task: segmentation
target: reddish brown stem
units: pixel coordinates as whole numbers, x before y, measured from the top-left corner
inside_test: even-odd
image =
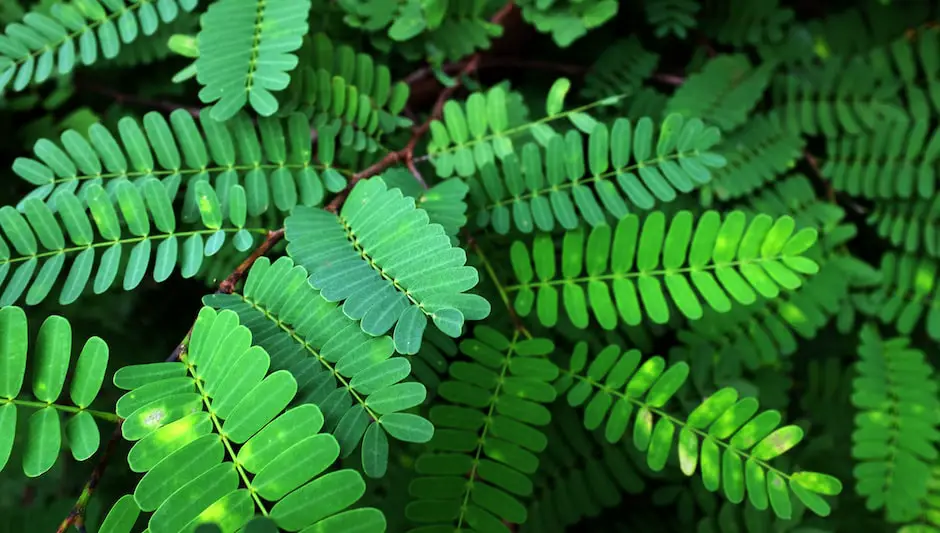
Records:
[[[676,86],[680,86],[685,82],[685,78],[681,76],[663,73],[657,73],[652,77],[656,80],[670,85]]]
[[[104,474],[117,443],[122,437],[121,429],[123,421],[119,421],[108,442],[104,451],[84,487],[80,496],[66,518],[61,522],[55,533],[64,533],[73,525],[81,531],[84,531],[85,510],[90,499],[94,493],[100,480]]]
[[[344,190],[337,194],[325,208],[329,212],[337,213],[353,188],[360,180],[369,178],[377,175],[396,163],[403,161],[419,182],[426,188],[426,185],[417,170],[414,163],[414,151],[419,140],[429,131],[431,122],[441,117],[444,104],[457,90],[460,86],[460,79],[472,73],[479,67],[481,60],[481,53],[476,53],[464,64],[459,73],[457,82],[441,91],[427,120],[413,130],[411,139],[403,149],[389,153],[381,160],[364,170],[353,175]],[[515,8],[511,0],[491,18],[491,23],[498,24]]]
[[[274,246],[284,238],[284,229],[281,228],[276,230],[268,232],[264,241],[224,280],[220,284],[219,289],[219,293],[230,294],[234,291],[236,285],[252,266],[256,260],[265,254]]]
[[[804,157],[818,180],[822,183],[826,193],[826,197],[829,202],[834,204],[837,203],[835,192],[829,180],[825,179],[822,174],[817,160],[809,151],[804,149],[803,153]]]
[[[355,174],[351,177],[345,189],[336,195],[325,207],[325,209],[336,214],[345,201],[354,186],[359,181],[379,174],[394,164],[404,159],[405,155],[405,149],[391,152],[381,160],[362,171]]]
[[[82,493],[70,512],[57,529],[57,533],[64,533],[73,525],[81,531],[84,531],[84,515],[87,504],[105,471],[117,441],[122,437],[121,428],[122,420],[119,421],[110,439],[104,452],[83,489]],[[219,292],[229,294],[233,292],[236,285],[251,267],[255,261],[266,253],[284,237],[284,229],[269,231],[265,240],[220,284]],[[191,327],[183,341],[178,345],[167,359],[168,362],[178,360],[185,347],[193,328]]]
[[[459,87],[459,83],[443,90],[438,97],[430,116],[422,125],[414,129],[411,140],[403,150],[391,152],[378,162],[352,176],[346,188],[334,197],[325,208],[335,214],[345,201],[352,189],[358,181],[377,175],[396,163],[404,161],[408,167],[424,185],[415,167],[413,153],[418,141],[429,130],[431,121],[440,117],[445,103]],[[80,529],[84,529],[84,514],[86,505],[105,470],[116,442],[121,435],[119,422],[117,427],[81,495],[72,510],[59,527],[56,533],[65,533],[70,526],[74,525]],[[224,280],[220,284],[218,292],[228,294],[234,292],[236,286],[257,260],[284,238],[284,228],[269,231],[264,241]],[[475,54],[460,69],[460,78],[474,72],[480,65],[480,54]],[[514,4],[510,1],[490,20],[495,23],[499,23],[512,11]],[[179,344],[167,360],[171,361],[178,360],[186,345],[186,340],[192,332],[192,326],[184,341]],[[514,321],[519,321],[511,309]]]

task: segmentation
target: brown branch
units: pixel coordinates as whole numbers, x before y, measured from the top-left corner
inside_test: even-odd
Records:
[[[461,84],[457,83],[441,92],[427,121],[413,131],[412,137],[407,146],[401,150],[392,152],[376,163],[352,176],[346,188],[334,197],[325,208],[334,213],[338,211],[354,186],[360,181],[379,174],[394,164],[404,161],[424,186],[424,184],[414,165],[413,151],[418,141],[428,131],[433,120],[440,117],[446,100],[452,96]],[[121,437],[121,422],[120,420],[108,443],[106,449],[85,486],[81,495],[66,519],[60,525],[56,533],[65,533],[72,524],[84,531],[84,515],[87,504],[105,470],[116,443]],[[218,293],[231,294],[237,284],[245,275],[257,260],[284,238],[284,228],[267,232],[265,240],[219,285]],[[479,67],[481,57],[479,53],[471,57],[460,70],[460,77],[471,74]],[[177,361],[185,348],[192,331],[192,326],[185,338],[173,351],[167,361]],[[499,23],[515,8],[511,0],[490,20],[494,23]],[[511,308],[510,314],[518,328],[522,324]]]
[[[100,480],[104,474],[117,443],[122,437],[121,429],[123,420],[119,420],[108,442],[104,451],[84,487],[80,496],[66,518],[61,522],[55,533],[64,533],[73,525],[80,531],[84,531],[84,523],[86,507],[91,497],[94,493]]]
[[[685,81],[685,78],[681,76],[663,73],[657,73],[653,75],[653,79],[669,85],[678,86],[682,85]]]
[[[336,195],[324,208],[330,212],[337,213],[353,188],[361,180],[376,176],[394,164],[403,161],[421,185],[427,187],[417,170],[414,163],[414,151],[419,140],[429,131],[431,122],[441,117],[443,107],[446,102],[461,85],[460,79],[472,73],[478,68],[481,61],[481,53],[476,53],[465,63],[461,69],[456,83],[446,88],[439,94],[431,113],[427,120],[413,130],[411,139],[403,149],[389,153],[382,159],[364,170],[353,175],[350,179],[345,189]],[[491,18],[491,23],[498,24],[514,9],[514,4],[511,0]],[[406,80],[414,75],[413,73]]]
[[[345,189],[336,195],[324,208],[333,213],[337,213],[339,209],[345,201],[354,186],[359,181],[379,174],[394,164],[404,159],[405,148],[401,150],[388,153],[383,159],[362,171],[355,174],[351,177]]]
[[[835,204],[837,203],[835,192],[830,181],[823,177],[817,160],[808,150],[804,149],[803,155],[813,172],[816,178],[822,183],[826,193],[826,197],[829,202]]]
[[[122,437],[121,428],[123,420],[119,419],[117,426],[108,442],[105,450],[83,489],[82,493],[68,515],[59,526],[56,533],[65,533],[72,524],[80,531],[84,532],[84,518],[86,507],[100,480],[104,473],[117,442]],[[284,238],[284,228],[267,232],[266,239],[224,280],[220,284],[218,293],[231,294],[234,290],[235,286],[257,260]],[[179,360],[182,353],[185,349],[194,327],[195,323],[190,328],[183,340],[176,346],[166,361],[170,362]]]
[[[273,231],[268,231],[266,238],[227,278],[220,283],[218,292],[226,294],[231,294],[234,290],[237,283],[245,275],[255,262],[255,261],[266,253],[274,246],[284,238],[284,229],[281,228]]]

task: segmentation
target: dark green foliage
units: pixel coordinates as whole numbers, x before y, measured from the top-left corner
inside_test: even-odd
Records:
[[[647,531],[669,533],[940,533],[940,284],[940,7],[931,0],[513,0],[0,0],[0,150],[8,176],[0,192],[0,533],[35,531],[98,533],[535,533]]]

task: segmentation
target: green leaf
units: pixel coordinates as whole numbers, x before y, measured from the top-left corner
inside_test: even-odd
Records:
[[[100,390],[107,366],[109,352],[107,344],[101,339],[97,337],[93,337],[87,340],[78,358],[72,378],[70,393],[71,400],[77,406],[83,408],[89,406]]]
[[[321,434],[309,437],[298,442],[279,455],[264,468],[260,470],[252,482],[252,486],[256,489],[259,495],[270,501],[277,501],[325,471],[339,456],[340,448],[333,436]]]
[[[199,93],[200,99],[204,104],[212,104],[211,117],[220,122],[230,119],[248,103],[261,116],[272,116],[278,109],[278,102],[271,93],[286,88],[289,81],[287,73],[295,64],[295,53],[301,46],[303,37],[308,31],[309,0],[292,0],[271,5],[260,4],[254,16],[236,17],[231,16],[243,7],[238,0],[226,0],[211,5],[204,15],[197,41],[199,56],[195,61],[197,78],[202,87]]]
[[[58,398],[64,384],[69,364],[72,340],[71,327],[68,321],[61,317],[53,315],[44,321],[39,331],[33,379],[33,392],[37,399],[49,403],[55,402]]]
[[[138,518],[140,511],[132,495],[124,495],[116,501],[109,511],[102,524],[99,530],[102,533],[131,533],[132,529]]]
[[[222,461],[224,452],[223,443],[216,435],[209,434],[200,437],[172,453],[155,465],[139,482],[134,492],[133,497],[140,509],[147,512],[153,512],[171,495],[193,479],[203,474]]]
[[[46,407],[36,411],[29,417],[28,441],[23,458],[23,471],[29,477],[38,477],[50,469],[57,459],[61,446],[61,433],[60,416],[57,410],[51,407]]]
[[[754,447],[751,453],[753,457],[762,460],[769,460],[784,453],[800,442],[803,436],[803,430],[798,426],[787,426],[782,428],[778,429],[762,440]]]
[[[564,100],[570,88],[570,81],[566,78],[558,78],[553,84],[549,90],[546,100],[546,116],[552,116],[561,113],[564,106]]]
[[[270,516],[280,528],[296,531],[319,522],[342,510],[360,498],[365,490],[365,484],[356,472],[351,470],[340,470],[321,477],[296,490],[273,506],[270,512]]]
[[[374,478],[378,478],[383,477],[387,469],[389,449],[388,442],[385,432],[380,424],[370,424],[365,433],[362,443],[362,463],[363,469],[367,476]]]
[[[15,398],[20,392],[25,375],[28,340],[27,322],[25,312],[17,307],[5,307],[0,309],[0,351],[3,355],[0,359],[0,396],[9,399]]]
[[[83,461],[91,457],[98,450],[100,443],[100,433],[93,416],[86,411],[81,411],[67,421],[65,429],[65,434],[74,458],[79,461]]]
[[[383,428],[391,435],[400,440],[419,443],[428,442],[434,434],[434,427],[429,421],[417,415],[406,413],[391,413],[382,416],[379,421]]]
[[[794,290],[805,284],[800,274],[818,273],[819,265],[808,257],[783,255],[782,244],[774,244],[772,240],[785,238],[793,222],[782,216],[768,229],[768,217],[757,217],[749,222],[743,211],[733,211],[723,216],[714,211],[707,211],[699,217],[693,233],[693,214],[681,210],[669,220],[663,212],[655,211],[646,216],[641,226],[636,215],[627,215],[619,220],[611,238],[611,229],[605,225],[596,225],[585,236],[583,229],[566,232],[557,251],[555,243],[538,236],[533,240],[531,255],[522,252],[524,244],[514,242],[510,257],[518,282],[506,291],[515,300],[514,309],[523,317],[530,315],[534,308],[541,324],[551,328],[556,322],[559,303],[575,328],[584,329],[594,320],[604,329],[614,329],[620,321],[632,326],[639,325],[644,316],[659,324],[669,323],[672,307],[692,321],[702,320],[707,309],[726,314],[732,311],[732,301],[750,306],[760,297],[773,300],[784,290]],[[532,279],[533,264],[538,280]],[[589,271],[587,276],[581,275],[581,268]],[[556,297],[560,285],[563,298]],[[562,269],[554,267],[560,260]]]
[[[297,392],[297,383],[289,372],[283,370],[272,373],[250,391],[234,408],[223,424],[223,430],[228,438],[237,443],[244,443],[284,409]]]
[[[343,302],[344,313],[350,318],[360,320],[363,331],[374,336],[382,335],[397,324],[394,336],[398,353],[415,354],[419,345],[416,341],[426,323],[407,309],[417,306],[424,315],[431,317],[438,329],[453,337],[459,336],[465,319],[478,320],[489,315],[490,305],[483,297],[466,292],[478,283],[479,275],[475,269],[465,265],[467,256],[452,246],[449,238],[438,231],[438,225],[420,223],[406,231],[389,231],[399,224],[411,224],[410,220],[425,220],[411,198],[403,197],[399,190],[389,188],[381,178],[372,178],[356,184],[338,217],[328,211],[298,207],[286,221],[286,236],[290,256],[310,273],[310,282],[328,302]],[[467,136],[466,125],[459,108],[445,106],[445,116],[451,110],[451,136]],[[380,220],[367,206],[378,205],[389,218]],[[313,241],[328,243],[323,246],[308,246]],[[350,232],[357,236],[349,241]],[[323,235],[333,236],[324,240]]]

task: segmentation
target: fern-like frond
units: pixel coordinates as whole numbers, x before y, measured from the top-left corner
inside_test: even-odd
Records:
[[[830,202],[824,197],[817,196],[812,182],[805,175],[797,173],[764,188],[757,194],[753,194],[744,201],[736,204],[735,208],[758,214],[765,214],[776,217],[788,215],[793,217],[798,227],[814,227],[822,234],[827,234],[845,220],[845,210],[838,205]]]
[[[794,290],[804,282],[799,274],[815,274],[819,268],[816,262],[802,255],[816,243],[817,231],[808,227],[795,232],[795,221],[789,216],[776,218],[761,214],[749,221],[743,212],[733,212],[723,217],[718,212],[709,211],[702,215],[693,231],[693,214],[681,210],[666,227],[666,215],[655,210],[642,222],[634,215],[625,216],[614,229],[605,225],[594,227],[588,234],[582,229],[565,233],[559,261],[556,257],[556,245],[548,234],[535,237],[531,252],[521,241],[514,242],[511,249],[511,262],[519,284],[505,288],[508,293],[516,293],[514,307],[521,316],[528,316],[534,308],[540,322],[549,328],[557,322],[559,302],[575,327],[586,328],[589,322],[589,310],[603,329],[613,329],[620,320],[635,326],[647,315],[654,323],[666,323],[670,316],[670,300],[685,317],[695,320],[703,316],[702,299],[707,306],[720,312],[731,311],[733,301],[747,305],[761,298],[777,298],[783,290]],[[556,264],[560,261],[561,276],[557,277]]]
[[[827,142],[827,159],[821,170],[823,177],[830,179],[834,188],[852,195],[872,199],[909,199],[916,196],[927,200],[934,199],[937,189],[936,161],[940,155],[940,129],[934,128],[926,117],[910,121],[903,119],[885,122],[873,132],[854,136],[841,136]]]
[[[461,177],[469,177],[486,164],[502,160],[515,152],[511,136],[528,131],[544,146],[558,134],[546,122],[567,117],[581,131],[592,132],[598,122],[583,111],[589,108],[599,106],[612,106],[622,99],[623,95],[608,96],[601,100],[570,111],[563,111],[564,101],[571,84],[566,78],[560,78],[553,84],[546,101],[546,118],[517,126],[510,126],[509,103],[510,96],[502,86],[494,86],[485,93],[475,92],[462,104],[454,100],[448,100],[443,107],[441,120],[435,119],[430,124],[431,139],[428,145],[428,158],[440,178],[448,178],[455,174]]]
[[[44,300],[64,271],[66,256],[75,256],[58,297],[61,304],[73,303],[82,293],[90,281],[92,272],[96,272],[92,289],[98,295],[111,287],[123,265],[123,290],[132,290],[141,283],[150,264],[153,248],[157,248],[153,266],[153,279],[158,282],[166,280],[179,263],[182,277],[193,277],[199,269],[205,255],[212,255],[222,247],[230,234],[234,234],[233,243],[240,251],[252,248],[252,233],[266,233],[263,228],[245,228],[244,200],[240,203],[241,211],[232,218],[242,223],[223,227],[221,212],[213,191],[204,182],[199,196],[203,227],[192,230],[179,229],[171,202],[172,194],[156,178],[146,177],[137,186],[126,180],[115,183],[113,197],[98,183],[90,183],[79,192],[83,200],[66,189],[55,194],[56,213],[39,198],[28,198],[23,204],[23,214],[10,206],[0,207],[0,226],[7,240],[0,239],[0,284],[5,281],[0,298],[0,305],[12,305],[25,293],[25,304],[34,305]],[[103,252],[96,269],[94,264],[97,252]],[[92,224],[97,228],[100,238],[94,237]],[[122,255],[129,250],[128,261],[122,262]],[[126,223],[126,231],[122,229],[119,217]]]
[[[169,121],[160,113],[150,112],[144,116],[143,125],[127,116],[119,120],[117,137],[101,124],[93,124],[89,129],[87,138],[73,129],[62,133],[59,144],[43,138],[34,145],[34,158],[18,157],[13,164],[14,173],[38,187],[28,197],[49,198],[55,210],[55,198],[59,191],[83,191],[88,184],[114,180],[137,180],[149,176],[159,178],[174,197],[181,182],[187,183],[181,219],[185,222],[195,222],[199,217],[195,186],[200,181],[211,183],[219,196],[224,212],[230,210],[228,198],[233,187],[240,185],[244,189],[248,216],[259,216],[272,206],[281,211],[289,211],[296,205],[319,205],[326,191],[338,192],[346,186],[346,178],[333,166],[337,131],[326,128],[317,132],[320,139],[316,161],[311,149],[309,122],[298,112],[287,118],[260,118],[255,126],[246,114],[240,114],[226,123],[215,122],[205,110],[199,117],[200,128],[188,111],[177,110],[169,114]]]
[[[858,375],[853,382],[852,404],[860,410],[855,419],[852,454],[855,461],[856,492],[865,499],[868,510],[885,509],[888,520],[894,522],[910,521],[918,516],[927,491],[931,464],[938,459],[937,445],[940,440],[940,403],[937,396],[938,387],[932,376],[933,371],[922,352],[909,346],[909,339],[902,337],[882,339],[876,327],[870,324],[862,327],[858,352],[860,360],[855,366]]]
[[[337,3],[345,13],[344,22],[352,27],[371,32],[387,28],[399,14],[403,20],[399,25],[407,28],[413,32],[420,32],[426,27],[427,23],[420,8],[420,3],[414,0],[408,0],[398,3],[389,3],[382,0],[346,0]],[[400,37],[399,30],[395,30],[394,35]],[[419,8],[415,12],[414,7]]]
[[[874,227],[878,235],[893,245],[910,254],[924,253],[932,258],[940,257],[940,235],[938,231],[940,224],[940,195],[934,195],[933,199],[904,199],[878,200],[866,221]]]
[[[798,349],[799,339],[813,339],[835,318],[845,319],[845,313],[855,311],[849,299],[851,291],[878,284],[879,273],[866,263],[844,252],[844,245],[857,235],[855,225],[845,223],[842,209],[816,196],[809,181],[799,174],[737,206],[772,216],[791,214],[798,228],[813,228],[820,233],[818,244],[806,252],[806,256],[820,264],[820,270],[796,290],[783,292],[775,299],[760,300],[745,306],[735,306],[726,314],[707,309],[702,318],[690,322],[676,335],[681,344],[669,352],[671,360],[686,361],[693,365],[692,380],[700,394],[707,394],[712,387],[730,384],[746,370],[755,371],[761,368],[774,368]],[[704,360],[714,360],[713,366],[692,363]]]
[[[796,352],[802,339],[813,339],[847,306],[852,278],[846,268],[842,268],[839,261],[830,260],[822,265],[819,272],[796,291],[783,293],[776,299],[756,302],[747,306],[735,306],[726,314],[707,309],[701,319],[688,322],[687,329],[680,330],[676,335],[681,344],[670,351],[670,361],[687,361],[692,367],[691,379],[699,393],[705,394],[715,386],[724,386],[739,378],[745,370],[753,372],[763,368],[774,368],[782,361]],[[699,364],[706,361],[714,361],[714,364]]]
[[[793,23],[795,15],[792,9],[780,7],[779,0],[763,0],[759,1],[745,0],[730,0],[722,9],[716,33],[717,41],[739,47],[748,44],[756,46],[767,43],[776,43],[783,40],[787,32],[787,28]]]
[[[72,332],[70,323],[63,317],[52,315],[43,322],[37,334],[31,364],[32,400],[22,390],[27,368],[29,336],[26,314],[19,307],[2,307],[0,311],[0,472],[7,465],[15,440],[24,441],[23,470],[28,477],[37,477],[48,471],[58,459],[64,430],[65,441],[77,461],[85,461],[99,449],[100,435],[95,417],[117,423],[117,415],[88,409],[100,391],[108,361],[109,347],[100,337],[91,337],[85,342],[72,370],[69,394],[72,405],[58,403],[65,383],[72,357]],[[26,438],[16,439],[18,413],[34,409],[28,420],[28,432]],[[68,418],[63,428],[61,421],[62,415]]]
[[[808,25],[816,44],[818,55],[825,59],[838,56],[847,58],[863,56],[894,41],[908,30],[921,24],[930,17],[930,4],[915,2],[905,4],[903,9],[899,9],[895,6],[881,5],[874,2],[865,5],[836,11],[819,20],[810,21]]]
[[[712,149],[726,159],[727,165],[712,172],[712,182],[702,187],[703,204],[710,205],[712,198],[722,201],[732,200],[746,196],[792,169],[801,157],[805,141],[803,137],[785,127],[776,112],[753,117],[740,129]]]
[[[789,518],[792,511],[791,492],[810,509],[822,516],[829,515],[830,507],[820,495],[839,495],[842,484],[834,477],[813,472],[783,473],[768,462],[785,453],[802,440],[804,431],[795,425],[778,427],[782,418],[779,412],[771,410],[758,413],[760,404],[753,398],[738,399],[737,391],[730,387],[717,391],[690,413],[686,421],[669,414],[663,409],[688,379],[689,366],[681,362],[668,367],[661,357],[656,356],[641,362],[641,354],[636,349],[625,352],[615,346],[608,347],[588,363],[586,343],[576,345],[568,370],[564,370],[555,387],[571,406],[585,405],[584,424],[589,430],[603,426],[608,442],[621,441],[633,420],[632,441],[638,449],[647,453],[647,465],[656,472],[664,468],[676,439],[679,464],[683,473],[691,477],[698,468],[706,488],[713,492],[723,488],[728,501],[742,503],[746,492],[751,505],[762,510],[770,508],[781,518]]]
[[[314,128],[319,129],[327,125],[339,131],[338,137],[341,145],[371,152],[378,150],[381,136],[411,124],[410,120],[399,116],[408,100],[409,86],[401,81],[393,83],[388,67],[376,63],[371,56],[357,52],[347,45],[335,46],[326,35],[320,33],[310,38],[305,38],[304,45],[299,52],[300,64],[291,76],[291,83],[280,95],[279,116],[299,111],[311,118]]]
[[[260,115],[271,116],[278,110],[278,100],[272,93],[286,89],[290,80],[289,72],[297,66],[296,50],[300,48],[303,36],[308,32],[308,16],[311,6],[310,0],[215,0],[200,19],[201,28],[197,38],[199,55],[195,62],[197,79],[202,86],[198,96],[203,103],[211,105],[210,114],[213,119],[220,121],[228,120],[247,105]]]
[[[79,64],[87,66],[98,61],[99,49],[105,60],[117,57],[123,45],[133,42],[139,35],[148,36],[153,34],[162,23],[169,23],[176,19],[182,11],[192,11],[198,4],[198,0],[111,0],[100,3],[94,0],[78,0],[74,2],[54,2],[46,14],[37,10],[27,13],[21,21],[7,25],[0,39],[0,92],[8,86],[14,91],[21,91],[31,83],[40,83],[55,75],[70,74]]]
[[[672,35],[684,40],[688,35],[689,31],[697,26],[696,16],[701,8],[699,0],[649,0],[644,5],[647,20],[654,28],[655,35],[660,38]]]
[[[426,420],[417,415],[402,412],[423,402],[427,394],[423,384],[402,382],[411,372],[409,361],[402,357],[393,357],[393,343],[389,337],[372,337],[363,332],[355,321],[346,316],[340,306],[325,300],[307,281],[308,272],[285,256],[272,263],[265,258],[259,259],[251,269],[242,294],[215,294],[204,297],[204,303],[215,308],[233,310],[252,332],[253,342],[262,347],[270,354],[272,368],[289,370],[299,382],[299,400],[319,406],[326,421],[326,427],[339,441],[342,458],[349,457],[362,441],[361,457],[364,470],[369,477],[381,477],[385,473],[389,453],[387,435],[409,442],[427,442],[434,430]]]
[[[599,56],[584,79],[584,87],[581,92],[582,96],[590,100],[599,100],[614,95],[628,93],[627,99],[639,90],[643,82],[651,76],[655,70],[660,58],[659,54],[646,50],[635,35],[631,35],[628,39],[622,39],[608,46]]]
[[[891,252],[886,252],[882,257],[880,268],[883,282],[871,293],[857,295],[856,304],[862,312],[878,318],[882,323],[894,325],[901,334],[908,335],[923,321],[928,336],[935,340],[940,340],[940,292],[937,288],[937,276],[938,262],[931,258]]]
[[[672,202],[679,195],[711,181],[711,168],[721,168],[725,158],[710,150],[720,138],[717,129],[704,127],[699,119],[685,120],[681,115],[670,115],[661,124],[655,137],[653,120],[645,116],[634,125],[628,119],[617,119],[610,129],[603,123],[596,124],[586,143],[579,131],[570,130],[565,136],[553,135],[543,151],[534,142],[522,146],[521,155],[510,153],[501,160],[502,178],[493,163],[481,165],[479,179],[469,179],[471,197],[477,208],[476,223],[480,226],[492,226],[497,233],[507,234],[512,224],[525,234],[535,230],[552,231],[557,223],[567,231],[577,228],[582,218],[592,226],[607,225],[608,215],[619,220],[634,210],[649,210],[658,202]],[[584,159],[585,149],[588,157],[586,167]]]
[[[641,87],[635,93],[624,98],[623,103],[620,107],[623,111],[623,117],[636,122],[644,117],[664,116],[666,107],[668,103],[669,96],[662,92],[650,87]]]
[[[153,533],[186,532],[205,522],[219,522],[223,531],[237,531],[257,514],[269,517],[279,527],[292,532],[311,527],[324,532],[385,532],[385,519],[381,512],[373,508],[349,509],[365,493],[365,484],[358,472],[346,469],[323,474],[338,458],[341,449],[334,436],[320,433],[325,417],[316,405],[304,404],[289,408],[299,388],[296,379],[286,370],[269,371],[270,357],[262,347],[252,346],[252,333],[240,324],[236,313],[202,308],[179,362],[126,366],[114,374],[115,386],[130,391],[120,399],[128,413],[120,429],[126,439],[135,442],[127,457],[132,471],[145,474],[134,489],[132,506],[121,502],[134,517],[141,511],[151,513],[147,528]],[[135,521],[128,520],[127,533]]]
[[[539,32],[551,34],[555,44],[563,48],[570,46],[574,41],[584,36],[591,29],[602,25],[617,15],[619,2],[615,0],[554,0],[550,2],[539,0],[522,0],[518,3],[521,7],[523,19],[533,25]]]
[[[442,226],[429,223],[427,211],[415,208],[415,199],[403,196],[399,189],[388,189],[384,181],[378,177],[359,182],[353,189],[339,214],[312,208],[296,208],[286,222],[288,252],[296,262],[310,272],[310,281],[327,301],[344,302],[343,308],[348,317],[361,321],[362,330],[372,335],[383,335],[394,326],[395,349],[404,355],[417,353],[429,317],[442,332],[454,337],[461,335],[465,319],[480,320],[489,315],[491,305],[480,296],[466,292],[478,284],[479,276],[475,268],[466,265],[466,252],[461,248],[453,247]]]
[[[473,528],[478,531],[507,531],[504,522],[521,524],[527,520],[526,508],[520,500],[532,494],[533,485],[530,476],[536,472],[540,461],[536,455],[545,449],[548,440],[537,426],[545,426],[552,417],[545,405],[555,399],[555,391],[549,383],[558,376],[558,368],[545,357],[554,349],[552,342],[545,339],[520,340],[518,331],[510,339],[490,327],[478,326],[474,331],[474,338],[461,341],[460,350],[469,359],[452,363],[449,368],[450,380],[443,382],[438,389],[439,396],[448,402],[432,406],[429,416],[438,429],[428,445],[430,450],[419,456],[415,463],[416,476],[408,490],[415,500],[406,507],[407,518],[424,526],[412,531]]]
[[[763,63],[756,67],[752,66],[746,55],[736,55],[721,55],[708,60],[700,71],[690,76],[671,97],[666,107],[666,113],[679,113],[689,118],[696,117],[711,125],[715,125],[727,134],[744,124],[748,119],[749,114],[761,99],[770,81],[775,64]]]
[[[898,94],[902,84],[891,78],[880,78],[872,70],[872,66],[859,59],[847,61],[835,56],[819,66],[805,67],[778,78],[774,90],[776,108],[787,128],[806,135],[823,135],[829,138],[838,138],[842,132],[848,134],[840,138],[846,141],[859,133],[885,129],[885,124],[906,118],[906,114],[898,101]]]
[[[486,20],[487,13],[492,4],[480,0],[458,2],[409,0],[398,2],[389,2],[385,0],[344,0],[338,4],[348,15],[343,19],[348,25],[372,33],[372,44],[383,51],[400,53],[410,60],[428,60],[433,64],[439,65],[445,61],[456,61],[482,49],[489,49],[492,38],[502,35],[502,27]]]
[[[940,532],[940,468],[933,466],[931,472],[927,485],[927,495],[925,499],[922,512],[918,519],[907,524],[898,529],[898,533],[936,533]]]

